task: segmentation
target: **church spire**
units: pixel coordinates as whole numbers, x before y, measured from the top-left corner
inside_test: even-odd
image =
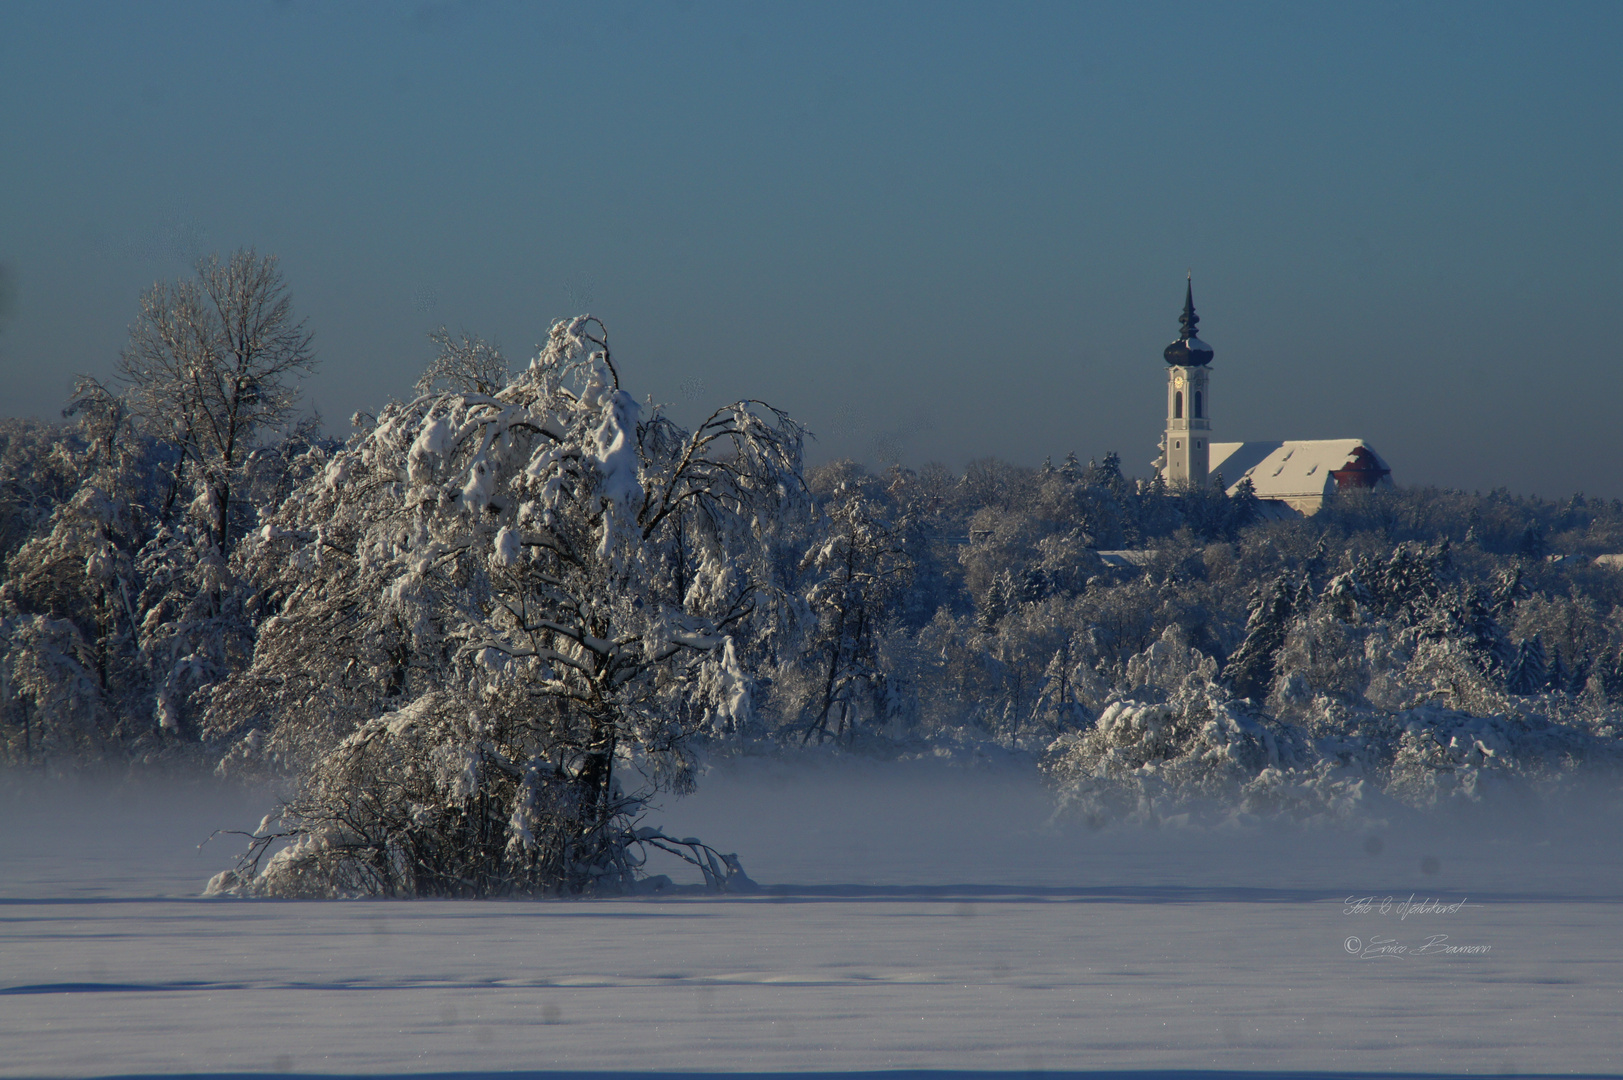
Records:
[[[1186,281],[1186,300],[1183,312],[1179,319],[1181,328],[1180,340],[1185,340],[1197,336],[1196,330],[1199,320],[1194,307],[1192,297],[1192,270],[1188,275]]]
[[[1212,349],[1197,336],[1198,316],[1195,311],[1192,295],[1192,271],[1186,280],[1186,299],[1183,312],[1179,319],[1181,329],[1179,338],[1164,350],[1164,358],[1168,364],[1179,366],[1200,366],[1210,362],[1214,354]]]

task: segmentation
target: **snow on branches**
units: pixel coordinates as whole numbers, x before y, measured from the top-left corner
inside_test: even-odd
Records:
[[[490,837],[476,867],[456,871],[474,892],[578,890],[626,883],[635,817],[650,790],[690,786],[689,738],[704,729],[735,726],[748,717],[748,687],[737,657],[762,608],[774,605],[762,521],[801,497],[801,425],[760,402],[735,401],[689,432],[622,390],[601,321],[585,316],[557,323],[530,367],[494,392],[446,389],[392,405],[244,543],[268,612],[252,667],[219,695],[215,729],[245,738],[268,726],[267,750],[310,770],[282,821],[303,854],[267,864],[259,887],[276,892],[317,877],[334,887],[370,889],[358,865],[407,859],[385,891],[454,892],[440,864],[407,858],[398,847],[427,814]],[[406,752],[393,718],[421,713],[437,719],[414,728],[409,756],[437,760],[455,746],[469,778],[406,797],[407,771],[354,767],[367,754]],[[357,822],[357,804],[378,817]],[[448,824],[429,831],[445,841]]]

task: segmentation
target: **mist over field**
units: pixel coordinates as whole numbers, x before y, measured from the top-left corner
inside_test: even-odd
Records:
[[[1517,894],[1611,896],[1623,885],[1623,848],[1615,842],[1623,823],[1616,777],[1597,780],[1595,789],[1569,792],[1552,800],[1512,795],[1492,805],[1430,815],[1404,811],[1325,825],[1263,819],[1214,827],[1181,824],[1096,826],[1055,814],[1053,791],[1028,770],[1007,765],[947,766],[931,762],[747,761],[716,766],[694,795],[668,802],[653,816],[673,832],[695,832],[742,856],[750,875],[764,887],[871,890],[963,887],[966,895],[1116,889],[1126,897],[1165,888],[1167,896],[1216,897],[1231,891],[1323,896]]]
[[[842,897],[1104,895],[1198,899],[1264,897],[1440,896],[1608,898],[1623,890],[1623,813],[1616,776],[1552,796],[1507,792],[1488,803],[1428,814],[1401,810],[1334,823],[1257,819],[1241,823],[1096,826],[1056,813],[1054,791],[1028,766],[1017,763],[946,764],[935,761],[890,762],[815,755],[721,761],[705,769],[695,794],[663,797],[646,817],[672,835],[697,834],[738,857],[765,895]],[[0,838],[4,898],[178,898],[200,896],[207,880],[234,860],[243,838],[215,830],[251,831],[281,796],[273,788],[246,788],[199,776],[85,776],[55,781],[8,774],[2,803],[8,828]],[[701,874],[677,860],[656,855],[649,869],[670,875],[676,895],[703,885]]]
[[[740,856],[760,890],[718,896],[673,864],[671,888],[629,900],[287,902],[198,900],[202,882],[229,861],[234,837],[196,846],[213,826],[251,828],[272,795],[194,778],[7,780],[0,852],[0,945],[6,957],[0,1012],[1,1076],[261,1073],[491,1076],[525,1074],[731,1075],[780,1071],[951,1070],[952,1075],[1314,1076],[1618,1074],[1611,1002],[1623,987],[1623,962],[1615,948],[1616,897],[1623,882],[1614,787],[1554,803],[1512,801],[1451,816],[1346,825],[1106,826],[1051,821],[1053,794],[1022,767],[816,757],[730,761],[706,771],[698,792],[650,813],[674,836],[693,829]]]

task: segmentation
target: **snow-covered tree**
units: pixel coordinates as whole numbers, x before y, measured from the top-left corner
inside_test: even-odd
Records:
[[[177,515],[164,524],[161,511],[179,454],[136,424],[128,400],[92,380],[82,380],[66,412],[77,424],[57,446],[72,475],[71,490],[34,529],[32,537],[8,558],[0,596],[0,614],[11,618],[12,643],[37,642],[33,655],[5,659],[12,670],[0,715],[32,711],[38,736],[53,722],[88,732],[86,715],[96,715],[100,739],[74,738],[60,744],[75,751],[51,756],[59,764],[81,763],[100,756],[176,751],[195,740],[199,701],[215,682],[243,666],[252,647],[252,631],[207,515]],[[240,471],[245,506],[275,504],[298,469],[292,441],[255,449]],[[49,744],[24,738],[23,747]]]
[[[1073,635],[1067,634],[1060,647],[1055,651],[1042,675],[1042,684],[1033,713],[1033,720],[1058,732],[1080,728],[1091,718],[1090,712],[1081,699],[1086,685],[1093,682],[1090,671],[1075,647]]]
[[[878,664],[880,635],[894,616],[896,603],[908,583],[913,565],[905,540],[906,525],[892,520],[890,502],[875,478],[853,474],[836,479],[822,498],[822,527],[799,567],[807,584],[805,598],[817,621],[804,646],[805,661],[816,670],[809,693],[798,709],[804,716],[801,741],[847,738],[853,734],[860,714],[882,714],[886,679]]]
[[[1244,641],[1224,666],[1223,677],[1228,686],[1240,697],[1260,698],[1266,695],[1275,674],[1275,659],[1283,644],[1293,616],[1299,608],[1313,599],[1306,589],[1306,582],[1287,575],[1281,575],[1254,591]]]
[[[1537,634],[1531,639],[1518,643],[1516,656],[1506,673],[1505,687],[1508,692],[1522,696],[1530,695],[1542,692],[1547,686],[1549,675],[1545,648],[1541,637]]]
[[[0,565],[36,532],[57,506],[70,499],[80,480],[83,447],[81,434],[67,426],[25,419],[0,418]]]
[[[41,507],[30,538],[7,558],[0,588],[0,716],[11,720],[7,745],[11,758],[56,768],[90,761],[151,730],[150,670],[140,647],[146,613],[139,564],[153,524],[145,509],[163,460],[132,426],[126,402],[91,380],[82,380],[66,412],[77,422],[60,433],[54,452],[34,468],[57,473],[55,506]]]
[[[242,544],[244,569],[259,586],[263,620],[252,667],[217,695],[214,730],[235,736],[232,763],[275,757],[304,769],[298,793],[256,838],[241,871],[219,885],[275,892],[487,893],[625,888],[636,871],[639,844],[667,842],[633,824],[649,792],[691,785],[690,738],[744,723],[751,708],[748,676],[739,663],[745,637],[774,622],[756,616],[775,603],[766,542],[780,509],[801,497],[801,427],[778,410],[746,400],[719,409],[690,433],[622,390],[601,322],[589,316],[558,322],[531,366],[491,394],[463,384],[390,406]],[[259,860],[278,836],[293,843],[260,867]]]
[[[1220,813],[1290,810],[1301,816],[1341,811],[1359,796],[1356,784],[1318,773],[1302,736],[1286,727],[1262,722],[1237,704],[1216,681],[1216,662],[1190,647],[1175,626],[1128,662],[1124,686],[1089,730],[1061,735],[1049,748],[1043,769],[1057,788],[1061,813],[1078,814],[1097,827],[1117,818],[1153,824],[1174,816],[1214,809]]]
[[[99,758],[116,739],[117,716],[110,711],[95,672],[96,649],[72,620],[12,612],[0,615],[0,721],[0,754],[7,763],[52,770]]]
[[[1234,496],[1227,495],[1224,479],[1220,473],[1214,473],[1206,485],[1188,485],[1176,493],[1183,524],[1195,535],[1206,541],[1222,539],[1232,540],[1242,528],[1252,523],[1258,512],[1258,502],[1252,487],[1242,480]]]

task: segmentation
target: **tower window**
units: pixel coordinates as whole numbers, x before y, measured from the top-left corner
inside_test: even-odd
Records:
[[[1183,395],[1181,391],[1175,391],[1173,419],[1179,419],[1183,418]]]
[[[1202,393],[1198,390],[1193,393],[1193,417],[1197,419],[1203,418],[1203,406]]]

